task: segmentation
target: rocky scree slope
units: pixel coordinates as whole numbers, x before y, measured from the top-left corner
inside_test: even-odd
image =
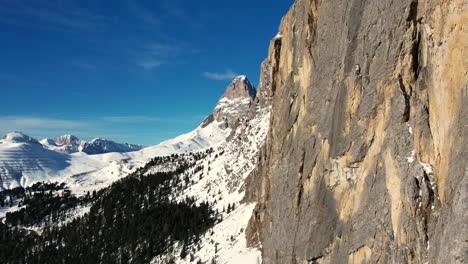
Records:
[[[468,239],[467,220],[468,198],[466,126],[467,122],[467,47],[468,3],[462,0],[394,1],[329,1],[297,0],[282,21],[279,34],[271,43],[268,59],[262,64],[268,67],[272,105],[270,127],[266,143],[261,151],[259,164],[248,179],[246,200],[257,202],[248,230],[249,244],[262,247],[263,263],[463,263],[468,261],[466,243]]]

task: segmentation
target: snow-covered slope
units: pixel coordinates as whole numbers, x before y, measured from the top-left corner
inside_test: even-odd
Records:
[[[196,197],[198,202],[210,202],[222,215],[223,219],[201,238],[201,249],[192,251],[196,261],[200,260],[205,264],[214,259],[219,263],[257,263],[261,261],[260,251],[246,247],[245,231],[254,206],[253,204],[240,204],[245,192],[244,181],[254,168],[258,159],[259,150],[265,139],[269,127],[270,106],[256,102],[253,88],[245,77],[239,77],[234,80],[216,106],[212,115],[193,131],[162,143],[137,151],[125,153],[112,153],[88,155],[83,152],[68,154],[53,151],[34,141],[22,136],[24,142],[14,142],[9,139],[0,140],[0,166],[8,165],[9,170],[0,173],[3,188],[32,184],[35,181],[52,181],[65,182],[75,195],[83,195],[90,191],[97,190],[108,186],[113,182],[133,172],[156,156],[196,152],[213,148],[213,152],[205,158],[197,161],[197,166],[204,169],[197,171],[192,171],[186,176],[190,178],[181,189],[174,190],[171,200],[180,202],[188,196]],[[176,246],[172,253],[154,258],[153,263],[160,263],[171,258],[177,263],[190,263],[189,258],[181,259],[180,254],[181,247]],[[151,173],[176,169],[176,165],[166,164],[162,167],[158,166],[148,169]],[[57,141],[43,140],[42,144],[57,145]],[[20,157],[27,157],[20,163],[16,160]]]
[[[41,180],[45,177],[50,176],[53,172],[66,169],[70,165],[68,161],[70,159],[68,155],[49,150],[45,148],[37,141],[19,132],[14,132],[6,135],[0,142],[0,188],[10,188],[26,184],[28,183],[24,175],[27,175],[32,181],[37,180]]]
[[[14,132],[6,135],[0,142],[0,189],[7,189],[19,186],[25,186],[38,181],[44,181],[53,180],[66,175],[71,175],[101,168],[107,165],[111,161],[119,157],[110,155],[104,157],[96,158],[86,155],[71,155],[51,150],[45,147],[37,141],[19,132]]]
[[[3,137],[2,141],[14,143],[32,143],[36,144],[40,143],[37,140],[26,135],[21,132],[16,131],[7,134]]]
[[[187,175],[188,179],[179,190],[174,190],[171,200],[176,201],[181,201],[187,197],[196,197],[198,203],[207,202],[212,205],[222,216],[222,221],[217,224],[201,238],[200,249],[193,247],[189,249],[189,255],[193,257],[180,258],[182,246],[181,244],[168,254],[155,258],[152,263],[166,263],[171,261],[186,264],[199,261],[203,263],[210,263],[214,259],[216,263],[231,264],[243,263],[248,264],[261,263],[260,251],[255,248],[248,248],[246,242],[245,231],[255,204],[241,204],[245,193],[244,184],[246,178],[252,171],[256,165],[261,147],[265,140],[269,125],[270,107],[258,107],[249,114],[244,113],[244,117],[239,120],[237,127],[233,128],[232,132],[227,140],[216,146],[211,154],[204,159],[198,161],[194,167],[202,167],[201,171],[190,171]],[[150,169],[148,173],[154,173],[158,171],[164,171],[177,166],[166,166],[156,166]]]
[[[231,130],[221,128],[220,122],[214,122],[204,128],[200,127],[189,133],[148,148],[144,148],[139,151],[124,153],[115,152],[95,155],[88,155],[83,152],[69,154],[52,150],[41,144],[36,140],[21,133],[17,132],[7,134],[0,142],[0,189],[5,189],[29,185],[38,181],[54,181],[65,182],[71,185],[71,189],[80,195],[82,190],[99,189],[126,175],[138,166],[142,166],[153,157],[198,151],[205,148],[215,146],[226,139]]]
[[[185,153],[196,152],[211,147],[215,147],[224,142],[230,133],[231,129],[222,129],[222,123],[214,122],[203,128],[200,126],[193,131],[170,140],[161,143],[155,146],[148,147],[138,151],[126,153],[112,153],[97,155],[85,155],[82,153],[75,153],[71,155],[72,159],[71,163],[73,164],[82,162],[82,160],[74,160],[78,158],[86,158],[94,162],[104,165],[95,169],[89,169],[79,173],[68,174],[54,178],[54,180],[67,183],[72,191],[78,195],[82,195],[89,191],[98,190],[127,175],[136,169],[144,165],[154,157]]]
[[[96,139],[89,142],[85,142],[72,135],[66,135],[52,139],[44,139],[40,142],[23,134],[17,132],[6,135],[0,145],[0,189],[28,185],[38,181],[56,181],[68,183],[73,191],[78,194],[91,188],[98,189],[106,186],[157,156],[162,156],[180,153],[196,152],[210,147],[214,147],[224,142],[232,132],[232,127],[237,127],[238,123],[254,110],[255,89],[245,76],[239,76],[228,86],[225,93],[214,109],[213,114],[193,131],[154,146],[143,148],[139,145],[119,144],[108,140]],[[108,172],[112,172],[110,176]]]
[[[259,250],[255,248],[248,248],[246,243],[245,232],[255,204],[240,204],[245,194],[244,183],[246,178],[255,167],[261,145],[263,144],[268,131],[270,114],[268,108],[258,109],[257,114],[253,120],[244,119],[234,132],[231,139],[217,147],[208,160],[203,161],[204,170],[193,175],[194,184],[189,185],[176,199],[182,199],[187,196],[197,197],[201,201],[209,201],[223,215],[223,221],[215,225],[202,239],[201,250],[194,253],[195,259],[207,263],[215,259],[216,263],[231,264],[243,263],[248,264],[261,263],[261,255]],[[190,264],[190,259],[175,258],[176,263]],[[230,212],[226,211],[230,204],[235,208]],[[172,256],[179,256],[177,251]],[[154,263],[159,263],[157,258]]]

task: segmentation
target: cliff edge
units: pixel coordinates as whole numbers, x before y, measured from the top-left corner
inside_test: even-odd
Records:
[[[268,59],[263,63],[261,81],[267,86],[272,106],[269,134],[260,156],[258,165],[247,181],[246,201],[257,202],[248,230],[249,245],[262,247],[263,263],[464,263],[468,261],[467,252],[468,231],[467,226],[468,196],[466,126],[468,122],[467,47],[468,3],[462,0],[394,1],[331,1],[297,0],[282,21],[279,34],[272,40]]]

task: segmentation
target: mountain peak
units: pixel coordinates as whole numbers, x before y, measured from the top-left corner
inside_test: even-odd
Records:
[[[111,152],[121,152],[121,153],[141,150],[145,146],[135,144],[123,143],[117,143],[113,141],[106,139],[99,138],[95,138],[90,141],[83,143],[80,147],[80,151],[91,155],[95,154],[99,154]]]
[[[17,143],[37,143],[39,142],[35,139],[24,134],[24,133],[17,131],[13,131],[15,132],[11,132],[4,135],[3,139],[9,141]]]
[[[254,99],[256,94],[256,90],[254,86],[253,86],[245,75],[241,75],[236,77],[235,77],[231,83],[227,88],[223,96],[223,98],[232,99],[230,100],[235,99],[249,97]]]
[[[80,141],[76,136],[69,134],[60,136],[54,138],[54,142],[59,145],[71,145],[78,144],[79,146]]]
[[[248,112],[255,104],[256,94],[256,90],[245,75],[241,75],[234,78],[232,82],[228,86],[224,94],[218,102],[212,114],[210,115],[202,122],[201,127],[205,127],[214,121],[222,122],[222,128],[234,127]]]

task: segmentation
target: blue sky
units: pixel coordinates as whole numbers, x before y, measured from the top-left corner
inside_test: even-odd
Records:
[[[0,133],[18,130],[37,138],[52,137],[63,134],[72,133],[85,140],[98,137],[124,142],[152,145],[192,130],[210,113],[232,78],[238,74],[246,74],[255,86],[258,82],[261,61],[267,56],[269,40],[275,36],[281,19],[294,0],[244,0],[230,1],[208,0],[201,1],[187,0],[165,0],[147,1],[125,0],[36,0],[20,1],[0,0],[0,97]]]

